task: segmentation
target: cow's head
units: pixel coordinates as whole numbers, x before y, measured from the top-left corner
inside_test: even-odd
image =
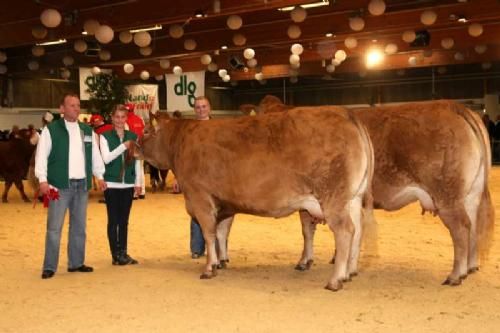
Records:
[[[150,112],[149,123],[146,124],[143,137],[139,143],[139,149],[136,149],[136,156],[141,159],[145,160],[152,165],[161,169],[167,169],[169,168],[166,157],[165,140],[166,140],[164,127],[170,120],[170,118],[166,112],[158,112],[154,114]]]

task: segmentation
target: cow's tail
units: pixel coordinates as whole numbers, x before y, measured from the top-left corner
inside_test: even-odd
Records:
[[[363,199],[362,221],[363,235],[363,239],[362,243],[366,253],[372,256],[376,256],[378,253],[377,237],[378,238],[377,224],[374,215],[373,205],[372,184],[374,172],[374,152],[372,143],[368,132],[366,128],[362,123],[351,110],[350,113],[351,118],[357,127],[363,142],[367,159],[367,188],[364,194]]]
[[[482,149],[483,164],[484,170],[483,191],[481,195],[476,218],[477,238],[478,250],[482,260],[486,260],[493,242],[495,213],[490,194],[488,185],[488,181],[492,162],[491,147],[488,132],[479,116],[464,106],[453,102],[456,107],[456,111],[465,119],[472,129],[479,141]]]

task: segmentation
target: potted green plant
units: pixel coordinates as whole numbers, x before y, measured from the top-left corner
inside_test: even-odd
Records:
[[[85,81],[88,87],[87,91],[90,95],[89,106],[91,113],[96,113],[102,115],[106,122],[110,122],[111,117],[111,113],[115,105],[125,103],[128,97],[128,92],[125,87],[125,83],[118,79],[115,74],[101,73],[87,77]]]

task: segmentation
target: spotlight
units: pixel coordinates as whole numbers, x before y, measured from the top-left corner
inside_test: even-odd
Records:
[[[197,18],[202,18],[206,16],[206,14],[200,9],[199,9],[195,11],[194,16]]]

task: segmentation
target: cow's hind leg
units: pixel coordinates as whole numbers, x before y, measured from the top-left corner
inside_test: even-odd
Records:
[[[348,265],[350,258],[350,254],[354,231],[354,227],[348,210],[344,209],[339,216],[335,217],[332,211],[328,212],[325,212],[326,220],[330,228],[334,234],[336,249],[336,253],[335,262],[333,268],[334,272],[327,285],[325,288],[334,291],[341,290],[343,281],[348,281],[350,278],[348,269]]]
[[[8,202],[7,195],[8,197],[8,193],[12,185],[12,181],[6,181],[4,191],[2,195],[2,202],[6,203]]]
[[[219,259],[217,266],[218,269],[225,269],[229,261],[228,254],[228,239],[229,233],[234,219],[234,215],[225,219],[218,223],[216,232],[217,240],[216,244],[217,244],[218,259]]]
[[[22,180],[17,180],[16,182],[15,180],[15,185],[18,190],[19,191],[24,202],[31,202],[25,193],[24,188],[24,184],[23,186]]]
[[[207,250],[207,260],[204,272],[202,274],[199,279],[209,279],[215,277],[217,274],[217,264],[216,237],[216,223],[214,218],[212,214],[200,213],[202,214],[196,214],[196,218],[200,224],[205,241]]]
[[[316,228],[316,223],[314,223],[311,215],[306,211],[300,211],[299,213],[302,227],[303,243],[303,250],[302,255],[299,261],[295,267],[296,270],[304,271],[310,269],[313,263],[313,246],[314,236]]]
[[[358,263],[360,252],[362,233],[362,211],[362,197],[355,197],[350,203],[350,207],[349,211],[350,217],[354,227],[354,232],[351,247],[348,268],[348,272],[350,277],[358,275]]]
[[[465,210],[462,206],[453,208],[439,209],[439,215],[445,225],[448,229],[452,238],[454,250],[454,259],[452,272],[448,275],[447,279],[443,282],[443,285],[451,285],[453,286],[461,284],[462,281],[467,275],[469,244],[469,236],[470,224],[469,219]]]

